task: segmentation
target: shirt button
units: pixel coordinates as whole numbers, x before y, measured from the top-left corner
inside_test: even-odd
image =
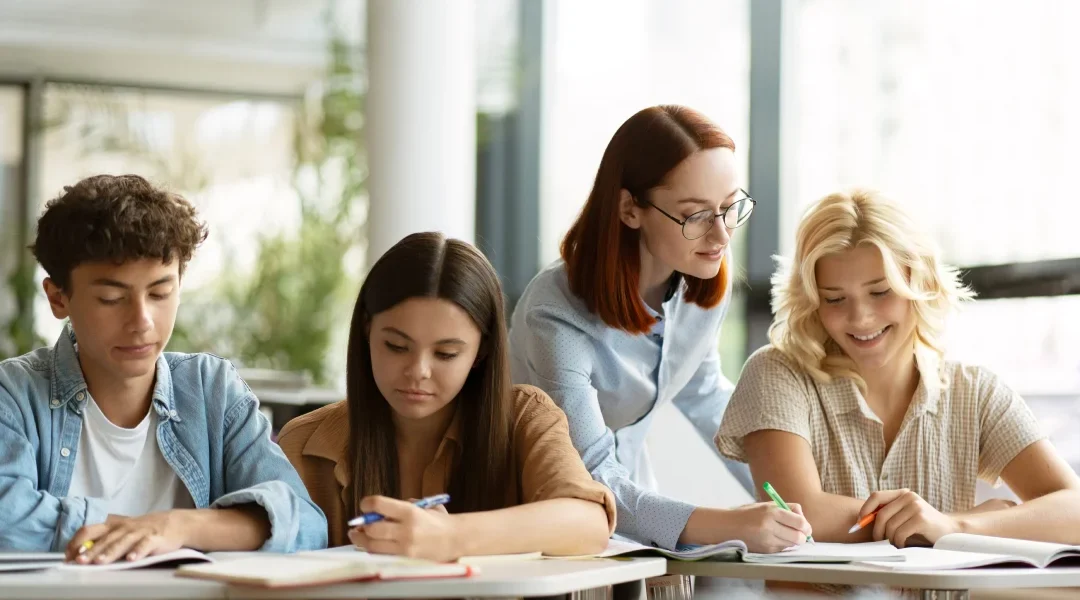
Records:
[[[67,448],[62,448],[60,451],[61,456],[67,458],[70,454],[70,450]]]
[[[178,419],[178,414],[176,410],[170,410],[169,414],[170,418],[174,419]]]
[[[54,399],[50,402],[50,406],[53,408],[57,408],[60,404],[59,400],[55,399]]]
[[[85,397],[84,393],[80,392],[76,395],[76,399],[81,402],[82,401],[83,401]]]

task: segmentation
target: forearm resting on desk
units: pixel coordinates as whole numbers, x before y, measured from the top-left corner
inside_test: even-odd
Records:
[[[271,532],[269,519],[264,509],[255,504],[251,504],[219,509],[199,509],[182,511],[184,523],[187,530],[187,547],[210,551],[243,551],[258,550],[269,539]]]
[[[1009,508],[987,511],[973,511],[957,516],[961,530],[967,533],[1069,544],[1080,544],[1080,490],[1068,489],[1056,491]]]
[[[547,555],[568,556],[600,553],[606,548],[609,535],[608,519],[603,506],[597,503],[573,498],[560,498],[529,503],[504,509],[455,515],[461,552],[465,556],[520,553],[540,551]]]

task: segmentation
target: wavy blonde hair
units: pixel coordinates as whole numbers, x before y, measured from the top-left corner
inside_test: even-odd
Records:
[[[795,254],[791,262],[778,258],[780,265],[772,280],[772,299],[775,318],[769,330],[770,343],[819,382],[829,382],[834,377],[851,377],[865,394],[865,383],[852,360],[845,355],[824,329],[818,311],[821,302],[816,279],[816,264],[821,257],[865,245],[877,246],[883,258],[886,279],[896,294],[912,302],[916,317],[913,349],[917,366],[924,384],[934,387],[941,385],[940,365],[944,352],[941,340],[947,316],[961,303],[974,297],[973,292],[962,284],[957,269],[940,263],[936,247],[900,206],[876,191],[855,189],[848,192],[833,193],[818,201],[805,212],[797,229]]]

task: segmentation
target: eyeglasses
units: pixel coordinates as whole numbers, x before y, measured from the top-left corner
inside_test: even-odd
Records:
[[[728,229],[734,229],[746,223],[753,211],[756,201],[744,190],[740,188],[737,192],[738,196],[733,203],[716,214],[710,209],[697,212],[682,220],[673,216],[646,199],[643,201],[682,227],[682,235],[689,240],[696,240],[706,235],[713,227],[717,218],[721,218]]]

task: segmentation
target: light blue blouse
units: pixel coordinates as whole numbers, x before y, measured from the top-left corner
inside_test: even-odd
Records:
[[[617,505],[617,533],[647,544],[673,549],[695,506],[659,494],[645,445],[646,435],[656,410],[671,401],[690,420],[710,448],[734,386],[721,373],[718,346],[719,329],[730,303],[730,288],[721,305],[707,310],[684,301],[684,284],[663,304],[663,317],[649,334],[633,334],[608,326],[571,292],[564,263],[560,259],[542,271],[530,282],[513,313],[510,337],[514,383],[532,384],[546,391],[568,416],[571,438],[592,476],[613,490]],[[746,465],[722,458],[733,475],[750,491],[754,486]]]

